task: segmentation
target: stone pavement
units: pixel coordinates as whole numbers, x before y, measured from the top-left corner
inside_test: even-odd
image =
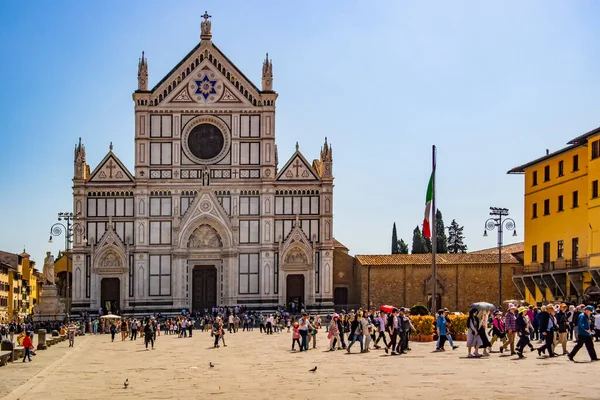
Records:
[[[590,363],[584,348],[578,355],[576,364],[561,356],[555,359],[538,358],[536,353],[527,353],[528,359],[519,361],[514,357],[492,354],[489,358],[467,359],[464,343],[455,351],[449,350],[444,353],[432,353],[434,343],[412,343],[413,350],[406,356],[388,356],[381,350],[364,354],[326,351],[324,330],[318,334],[318,349],[303,353],[291,353],[291,335],[286,333],[267,336],[255,331],[225,335],[227,346],[213,350],[211,334],[195,331],[192,339],[163,335],[158,338],[155,351],[145,351],[142,340],[110,343],[110,335],[78,337],[74,348],[67,348],[67,341],[39,353],[32,363],[16,363],[0,368],[0,395],[8,399],[86,399],[127,398],[162,399],[184,398],[273,399],[420,399],[546,399],[551,398],[600,399],[599,363]],[[124,379],[129,379],[129,389],[123,388]],[[307,371],[315,366],[319,366],[316,374]],[[354,353],[360,348],[355,344]]]

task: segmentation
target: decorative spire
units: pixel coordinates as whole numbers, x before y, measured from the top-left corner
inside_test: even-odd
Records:
[[[262,76],[262,91],[272,91],[273,89],[272,85],[273,83],[272,60],[269,60],[267,52],[265,59],[263,63]]]
[[[75,147],[74,154],[74,179],[85,179],[87,170],[86,161],[86,154],[85,149],[80,136],[78,143]]]
[[[295,147],[297,152],[298,150],[299,152],[299,144],[297,141]]]
[[[211,21],[208,19],[213,17],[206,12],[208,11],[205,11],[204,15],[200,16],[205,20],[201,22],[201,34],[200,36],[201,40],[211,40],[212,36],[211,29]]]
[[[321,148],[320,161],[320,173],[321,177],[326,178],[332,178],[332,148],[330,143],[329,145],[326,137],[325,142],[323,147]]]
[[[138,67],[138,90],[148,90],[148,68],[147,61],[145,57],[144,51],[142,51],[142,56],[139,60]]]
[[[109,145],[109,149],[112,153],[113,149],[113,145],[112,140]]]

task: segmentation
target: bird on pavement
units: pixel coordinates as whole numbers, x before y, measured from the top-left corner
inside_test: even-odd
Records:
[[[210,368],[214,368],[214,364],[213,366],[212,362],[209,362],[209,364]]]
[[[124,389],[127,389],[129,385],[128,378],[127,378],[124,383]]]
[[[309,372],[316,372],[317,368],[317,366],[313,367],[315,368],[309,370]]]

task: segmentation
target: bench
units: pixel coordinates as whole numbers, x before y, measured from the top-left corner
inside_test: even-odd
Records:
[[[15,347],[14,352],[13,359],[13,363],[14,361],[24,357],[25,355],[25,348],[23,347]]]
[[[11,351],[1,351],[0,354],[0,366],[6,365],[9,361],[11,359],[13,352]]]

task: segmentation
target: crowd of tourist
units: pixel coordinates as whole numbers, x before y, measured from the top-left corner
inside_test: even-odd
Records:
[[[327,337],[325,343],[330,351],[345,349],[349,354],[357,342],[362,353],[383,348],[387,355],[402,355],[410,351],[410,335],[415,331],[408,308],[395,308],[387,310],[362,310],[328,314],[322,318],[316,314],[310,315],[303,310],[297,316],[280,309],[273,313],[262,313],[237,306],[233,307],[216,307],[199,312],[190,313],[183,310],[180,316],[167,317],[157,314],[142,318],[130,318],[105,316],[67,323],[53,322],[14,322],[0,324],[0,340],[10,340],[31,349],[26,352],[25,358],[31,359],[30,355],[34,350],[30,337],[34,331],[43,328],[50,332],[56,329],[69,338],[69,347],[74,345],[75,336],[87,333],[96,334],[103,333],[110,334],[113,342],[119,332],[122,341],[143,338],[146,349],[154,349],[156,339],[162,332],[166,335],[175,335],[180,338],[191,338],[195,329],[210,333],[214,340],[214,348],[226,347],[225,333],[235,334],[240,331],[252,331],[256,328],[265,335],[269,335],[286,332],[291,334],[291,351],[304,351],[317,348],[318,333],[324,329]],[[549,357],[557,357],[558,347],[571,360],[584,345],[592,361],[598,360],[592,340],[600,341],[600,308],[582,305],[569,307],[565,304],[556,305],[519,307],[509,303],[505,314],[499,309],[490,311],[473,309],[469,312],[467,322],[467,358],[489,357],[498,342],[498,353],[508,352],[523,359],[526,347],[540,355],[547,353]],[[438,310],[435,322],[436,337],[435,352],[445,352],[447,342],[453,350],[457,348],[447,326],[451,323],[448,309]],[[571,340],[577,343],[569,352],[566,344]]]

